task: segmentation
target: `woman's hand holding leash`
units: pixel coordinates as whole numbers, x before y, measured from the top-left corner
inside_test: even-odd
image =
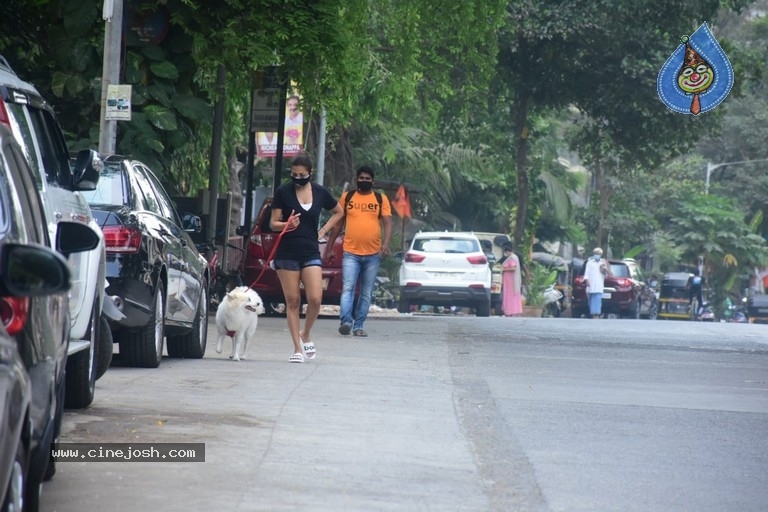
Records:
[[[299,226],[301,213],[296,214],[294,209],[292,211],[286,222],[286,225],[283,232],[289,232],[295,230]]]

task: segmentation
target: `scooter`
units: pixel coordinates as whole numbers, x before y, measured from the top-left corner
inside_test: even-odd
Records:
[[[563,296],[561,292],[555,288],[555,283],[546,288],[543,293],[544,299],[544,307],[542,311],[542,317],[560,317],[562,312],[562,308],[560,300]]]
[[[695,320],[699,321],[710,322],[714,322],[715,318],[714,311],[713,311],[709,302],[705,300],[701,305],[696,312],[695,316]]]

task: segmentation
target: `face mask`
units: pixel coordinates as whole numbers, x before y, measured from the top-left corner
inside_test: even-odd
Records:
[[[368,192],[372,190],[373,186],[373,182],[367,181],[358,181],[357,183],[357,187],[359,191],[364,192]]]
[[[595,261],[599,261],[601,260],[601,256],[599,255],[594,255],[594,259]]]
[[[297,187],[301,187],[307,185],[310,181],[312,176],[308,176],[303,178],[292,177],[293,184]]]

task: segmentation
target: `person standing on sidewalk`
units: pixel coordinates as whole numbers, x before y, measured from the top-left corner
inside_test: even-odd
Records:
[[[363,166],[357,169],[357,189],[343,194],[339,201],[343,208],[346,227],[344,237],[342,267],[343,284],[340,302],[340,323],[339,332],[344,335],[352,334],[359,337],[367,337],[364,325],[370,306],[373,289],[382,257],[388,254],[392,231],[391,206],[386,195],[373,191],[374,179],[374,169],[368,166]],[[338,236],[344,223],[340,223],[329,232],[325,255],[326,259],[330,257],[334,242]],[[354,299],[358,281],[360,291],[356,307],[353,312]]]
[[[318,316],[322,300],[322,266],[319,241],[343,216],[342,207],[331,193],[320,184],[311,182],[312,160],[308,154],[300,153],[291,161],[291,182],[279,187],[274,194],[270,223],[270,228],[277,232],[285,231],[275,252],[273,263],[282,286],[286,305],[286,316],[290,334],[293,342],[294,352],[288,361],[303,364],[305,357],[312,360],[316,354],[315,346],[311,339],[311,330]],[[303,330],[300,330],[301,284],[305,291],[307,306]],[[332,214],[328,221],[318,229],[320,213],[323,209],[330,210]]]
[[[584,275],[584,279],[587,285],[587,293],[590,312],[593,319],[599,319],[602,314],[602,300],[605,276],[609,274],[609,269],[605,261],[601,261],[603,252],[601,248],[595,248],[593,251],[593,257],[587,260]]]

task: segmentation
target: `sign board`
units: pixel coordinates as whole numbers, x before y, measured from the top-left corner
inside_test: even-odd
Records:
[[[105,120],[110,121],[118,120],[119,121],[131,121],[131,103],[132,85],[121,85],[109,84],[107,92],[106,105]]]
[[[253,106],[251,116],[251,130],[255,132],[272,132],[277,131],[279,123],[279,113],[280,97],[282,89],[277,67],[272,66],[264,70],[257,72],[253,94]]]

